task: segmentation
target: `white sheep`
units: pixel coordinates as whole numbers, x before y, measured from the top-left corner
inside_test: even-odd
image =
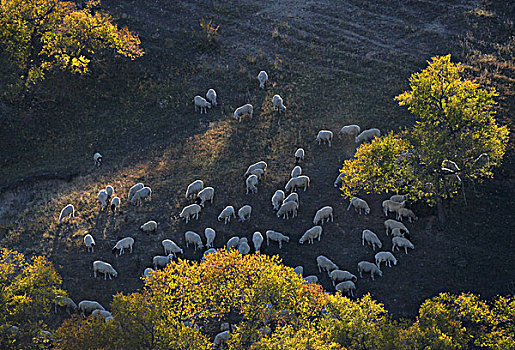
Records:
[[[295,202],[283,202],[283,203],[279,209],[276,214],[278,218],[282,216],[284,220],[289,218],[289,214],[291,213],[292,217],[293,218],[297,216],[298,208],[298,204]]]
[[[197,195],[204,187],[204,184],[202,180],[195,180],[195,181],[188,185],[186,193],[186,199],[191,199]]]
[[[215,248],[211,248],[207,250],[206,250],[203,255],[202,260],[203,261],[206,259],[204,258],[211,254],[216,253],[216,249]]]
[[[397,213],[397,212],[399,209],[404,207],[405,203],[404,201],[399,203],[388,199],[389,200],[384,200],[382,203],[383,211],[385,216],[388,216],[388,212],[391,211]]]
[[[247,238],[241,238],[239,242],[238,249],[239,253],[243,255],[245,255],[249,253],[250,251],[250,247],[248,244]]]
[[[390,200],[396,202],[401,203],[405,201],[405,197],[404,195],[400,195],[396,194],[398,195],[392,195],[390,198]]]
[[[369,129],[365,130],[355,137],[355,143],[358,143],[367,141],[371,140],[376,137],[380,137],[381,135],[381,133],[379,129],[373,128],[371,129]]]
[[[107,193],[109,198],[112,197],[113,193],[114,195],[114,188],[110,185],[106,186],[106,189],[105,189]]]
[[[118,273],[117,272],[113,267],[112,265],[103,261],[98,260],[93,262],[93,266],[94,278],[98,277],[97,276],[97,272],[103,273],[104,275],[104,280],[106,280],[108,275],[110,280],[111,278],[112,280],[112,276],[117,277]]]
[[[112,315],[109,311],[96,309],[92,312],[92,316],[95,318],[103,318],[105,319],[109,317],[112,317]]]
[[[392,232],[392,237],[404,237],[409,239],[410,237],[409,233],[402,231],[401,228],[397,227],[395,227],[394,229],[393,227],[391,234]]]
[[[256,252],[259,252],[264,239],[262,235],[259,231],[253,232],[252,241]]]
[[[321,255],[316,258],[316,259],[319,272],[322,272],[322,270],[326,270],[327,271],[329,276],[332,271],[338,269],[338,266],[328,258],[325,256]]]
[[[209,227],[204,229],[204,234],[206,238],[206,248],[211,248],[213,245],[214,240],[216,237],[216,231],[212,228]]]
[[[333,138],[333,132],[328,130],[320,130],[316,138],[316,142],[317,141],[319,145],[323,142],[324,143],[328,143],[328,146],[331,147],[331,142]]]
[[[301,175],[302,175],[302,168],[298,165],[294,167],[291,173],[291,178],[297,177]]]
[[[271,201],[273,206],[274,210],[278,210],[282,204],[284,200],[285,196],[284,192],[281,190],[277,190],[272,197]]]
[[[155,271],[154,269],[150,268],[146,268],[144,271],[143,276],[145,280],[145,283],[147,283],[151,280],[152,276]]]
[[[260,84],[260,88],[263,89],[265,88],[265,84],[268,80],[268,73],[267,75],[266,71],[260,71],[257,76],[257,80],[258,79]]]
[[[285,187],[285,191],[287,192],[294,191],[299,187],[303,187],[305,192],[308,187],[309,187],[310,183],[310,179],[307,175],[302,175],[297,177],[291,178],[288,182]]]
[[[366,261],[360,261],[358,264],[358,269],[360,277],[360,278],[364,277],[362,275],[363,272],[372,274],[371,275],[371,279],[374,280],[374,274],[376,274],[381,277],[382,275],[382,271],[380,270],[378,266],[373,263]]]
[[[299,207],[300,205],[300,203],[298,194],[294,192],[292,192],[286,197],[283,203],[292,202],[298,203],[297,204]]]
[[[305,231],[305,232],[301,238],[299,239],[299,243],[302,244],[307,241],[309,242],[307,243],[313,244],[314,239],[318,238],[319,242],[320,241],[322,232],[322,226],[316,225],[309,229]]]
[[[173,256],[174,255],[170,254],[167,256],[154,256],[153,259],[153,265],[156,270],[161,267],[164,267],[172,260]]]
[[[341,187],[342,184],[344,179],[345,174],[343,173],[339,173],[339,174],[336,178],[333,184],[335,188]]]
[[[360,126],[356,125],[347,125],[343,127],[342,127],[338,134],[341,139],[342,135],[345,139],[354,139],[358,136],[361,131],[361,130]]]
[[[251,211],[252,213],[252,207],[249,205],[244,205],[243,207],[238,210],[238,215],[239,219],[241,222],[250,221]]]
[[[98,199],[101,204],[102,209],[106,208],[107,204],[107,201],[109,197],[107,191],[104,189],[103,189],[99,191],[98,195]]]
[[[232,237],[227,241],[226,246],[227,251],[231,250],[232,249],[237,249],[239,245],[240,239],[241,238],[237,236],[233,236],[235,237]]]
[[[405,253],[408,254],[408,248],[413,249],[414,249],[414,245],[407,239],[403,237],[393,237],[392,240],[392,252],[395,252],[395,249],[404,248],[405,248]]]
[[[164,254],[166,255],[173,254],[174,258],[176,255],[177,254],[183,254],[183,249],[182,249],[173,241],[169,239],[166,239],[162,241],[162,245],[164,249]]]
[[[201,239],[200,235],[192,231],[186,231],[185,233],[185,237],[186,247],[189,247],[189,243],[191,243],[195,246],[194,247],[195,252],[197,248],[201,249],[204,247]]]
[[[314,217],[313,222],[314,225],[318,225],[319,222],[324,223],[324,219],[326,219],[326,222],[330,222],[329,221],[333,222],[333,208],[330,206],[326,206],[324,207],[323,207],[317,211]]]
[[[301,265],[297,266],[293,269],[293,272],[300,276],[301,278],[303,274],[303,266],[299,266]]]
[[[303,279],[305,283],[318,283],[319,281],[318,277],[315,275],[312,275],[308,276],[303,278]]]
[[[362,231],[362,245],[364,246],[366,241],[368,243],[367,244],[372,246],[374,251],[375,251],[375,249],[377,244],[378,248],[382,248],[382,244],[377,235],[373,232],[370,230],[366,229]]]
[[[282,112],[280,111],[284,112],[286,111],[286,107],[284,106],[282,97],[280,95],[276,94],[275,96],[274,94],[272,101],[273,107],[277,109],[277,111]]]
[[[129,249],[129,252],[132,253],[133,243],[134,245],[134,239],[131,237],[125,237],[117,242],[115,246],[113,247],[112,251],[120,250],[119,255],[120,257],[123,253],[125,248],[126,249]]]
[[[355,282],[357,281],[357,277],[348,271],[340,270],[339,269],[331,271],[330,276],[333,286],[340,282],[345,281],[351,280],[351,281]]]
[[[200,109],[200,113],[201,115],[203,110],[205,114],[206,112],[207,114],[207,108],[211,108],[211,103],[202,97],[197,95],[197,97],[196,95],[192,101],[193,103],[194,101],[195,111],[196,111]]]
[[[402,220],[403,217],[407,217],[409,222],[412,223],[412,220],[418,220],[418,218],[414,213],[412,210],[405,208],[399,208],[397,211],[397,220]]]
[[[261,169],[253,169],[250,174],[254,175],[258,177],[258,179],[261,179],[263,176],[264,178],[265,170]]]
[[[251,119],[253,115],[253,106],[250,104],[246,104],[242,106],[237,108],[234,112],[234,118],[238,120],[238,122],[241,122],[241,118],[246,115],[249,115]]]
[[[260,161],[256,163],[250,165],[247,170],[244,174],[244,177],[247,178],[253,171],[257,169],[261,169],[264,171],[266,171],[267,167],[267,163],[264,161]]]
[[[350,281],[345,281],[338,283],[335,287],[336,290],[341,292],[344,293],[344,292],[353,297],[354,297],[354,292],[356,289],[354,282],[349,280]]]
[[[157,230],[158,224],[156,221],[150,220],[152,221],[149,221],[140,226],[140,230],[144,232],[153,232]]]
[[[230,331],[228,330],[219,333],[215,336],[213,344],[213,349],[217,349],[222,345],[227,343],[229,339],[230,335]]]
[[[95,241],[91,234],[87,234],[86,236],[85,234],[83,241],[84,239],[84,244],[86,245],[87,249],[88,253],[89,252],[91,248],[91,252],[94,252]]]
[[[303,161],[305,156],[305,152],[303,148],[298,148],[295,153],[296,165],[297,165],[301,162],[299,161]]]
[[[74,207],[72,204],[68,204],[61,210],[59,218],[59,222],[62,223],[63,219],[68,218],[74,217]]]
[[[206,94],[206,99],[210,101],[212,105],[212,106],[216,107],[217,105],[217,94],[215,90],[213,89],[209,89]]]
[[[196,203],[204,207],[205,203],[209,200],[212,204],[213,203],[214,193],[214,188],[212,187],[206,187],[199,192],[197,196]]]
[[[96,152],[93,157],[95,166],[98,167],[100,167],[102,164],[102,155],[100,153]]]
[[[144,188],[144,184],[142,183],[138,183],[134,185],[129,189],[128,196],[128,200],[131,201],[136,192]]]
[[[97,302],[95,301],[86,300],[82,300],[78,305],[78,308],[82,315],[84,316],[91,313],[95,310],[105,310],[105,308]]]
[[[271,230],[267,230],[266,232],[267,246],[269,246],[269,242],[270,240],[275,241],[279,243],[279,249],[283,248],[282,247],[282,242],[289,242],[289,237],[279,232]]]
[[[233,216],[236,218],[235,210],[234,210],[233,206],[229,206],[231,205],[227,206],[222,210],[217,219],[218,221],[222,221],[220,220],[224,219],[224,223],[226,224],[231,221],[231,216]]]
[[[54,306],[54,310],[56,314],[57,312],[57,307],[64,307],[66,308],[66,312],[70,315],[71,311],[76,312],[78,308],[77,304],[70,298],[68,297],[61,296],[57,296],[53,302]]]
[[[184,207],[179,216],[181,219],[185,219],[186,223],[188,223],[192,217],[197,220],[198,220],[198,216],[201,210],[201,206],[197,204],[191,204],[185,207]]]
[[[370,208],[367,202],[364,200],[360,198],[356,197],[352,197],[348,206],[347,211],[349,211],[351,207],[354,207],[355,211],[357,211],[361,216],[361,214],[362,209],[367,216],[370,212]]]
[[[388,237],[389,231],[394,229],[397,228],[404,231],[408,234],[409,234],[409,231],[403,223],[392,219],[389,219],[384,222],[384,225],[386,229],[386,234]]]
[[[131,200],[131,204],[135,205],[140,206],[142,201],[146,198],[148,198],[148,201],[151,201],[151,196],[152,192],[150,187],[144,187],[137,191],[136,191]]]
[[[393,263],[393,265],[397,265],[397,260],[392,253],[383,251],[384,252],[379,252],[375,255],[375,259],[376,265],[380,268],[381,261],[386,263],[384,264],[389,266],[387,267],[391,267],[391,263]]]
[[[257,176],[252,174],[246,180],[246,194],[249,194],[249,190],[252,193],[257,193],[258,191],[257,186],[258,182],[258,178]]]
[[[113,215],[118,208],[119,210],[120,204],[121,206],[121,201],[119,197],[116,196],[112,198],[110,206],[113,213]]]

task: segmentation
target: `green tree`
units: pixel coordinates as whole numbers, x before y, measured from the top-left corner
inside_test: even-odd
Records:
[[[88,72],[90,63],[98,53],[112,51],[117,55],[133,59],[143,55],[138,36],[132,33],[126,28],[118,28],[110,16],[100,11],[95,11],[94,7],[100,4],[98,0],[90,0],[83,9],[79,9],[75,3],[66,1],[54,0],[2,0],[0,4],[0,48],[9,56],[12,63],[18,70],[23,84],[21,89],[28,90],[35,84],[43,79],[47,72],[54,69],[59,69],[81,74]]]

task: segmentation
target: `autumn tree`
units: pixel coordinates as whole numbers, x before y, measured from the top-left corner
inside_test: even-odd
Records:
[[[74,2],[55,0],[1,0],[0,5],[0,47],[9,57],[11,62],[18,70],[23,84],[22,89],[28,90],[35,84],[43,79],[46,73],[54,69],[59,69],[79,74],[88,72],[91,62],[97,54],[110,51],[117,55],[134,59],[143,55],[143,50],[139,47],[140,39],[126,28],[118,28],[111,17],[104,12],[93,9],[100,4],[98,0],[92,0],[86,3],[84,8],[79,8]]]
[[[495,119],[496,92],[482,89],[476,82],[462,78],[464,67],[459,63],[453,63],[449,55],[431,58],[426,69],[412,75],[410,79],[410,89],[395,98],[401,106],[407,106],[415,119],[414,125],[395,135],[391,133],[359,147],[354,158],[345,161],[341,170],[344,175],[342,189],[344,196],[350,197],[361,191],[368,193],[397,192],[406,194],[410,200],[424,200],[431,205],[456,195],[462,188],[464,181],[480,182],[493,176],[493,168],[501,164],[508,140],[508,127],[498,125]]]

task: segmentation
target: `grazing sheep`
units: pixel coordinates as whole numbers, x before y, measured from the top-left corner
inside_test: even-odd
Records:
[[[92,313],[95,310],[105,310],[105,308],[97,302],[95,301],[83,300],[78,304],[78,308],[81,313],[84,317],[88,314]]]
[[[203,255],[202,260],[203,261],[206,259],[204,258],[211,254],[216,253],[216,249],[215,248],[211,248],[207,250],[206,250]]]
[[[254,247],[256,252],[259,252],[264,239],[263,238],[262,234],[258,231],[257,231],[253,233],[252,240]]]
[[[114,195],[114,188],[110,185],[106,186],[106,189],[105,189],[107,193],[109,198],[112,197],[113,193]]]
[[[100,167],[102,164],[102,158],[103,158],[101,154],[97,152],[96,152],[93,157],[95,166],[98,167]]]
[[[283,219],[288,219],[291,212],[293,218],[297,216],[298,208],[298,204],[295,202],[283,202],[283,203],[279,209],[276,213],[277,217],[283,217]]]
[[[378,248],[382,248],[382,244],[377,235],[373,232],[371,230],[365,229],[362,233],[362,245],[364,246],[366,241],[368,243],[367,244],[372,246],[374,251],[375,251],[376,246],[377,244]]]
[[[405,201],[405,196],[403,195],[392,195],[390,198],[390,200],[396,202],[401,203]]]
[[[400,203],[387,199],[389,200],[384,200],[382,203],[383,211],[385,216],[388,216],[388,212],[391,211],[397,213],[397,212],[399,209],[404,207],[405,203],[404,201]]]
[[[407,217],[409,222],[412,223],[412,220],[418,220],[418,218],[414,213],[412,210],[405,208],[399,208],[397,212],[397,220],[402,220],[403,217]]]
[[[303,278],[303,279],[305,283],[318,283],[319,281],[318,277],[315,275],[312,275],[308,276]]]
[[[125,237],[117,242],[115,246],[113,247],[112,251],[120,250],[119,255],[120,257],[123,253],[125,248],[126,249],[129,249],[129,252],[132,253],[132,248],[134,243],[134,239],[131,237]]]
[[[360,126],[356,125],[348,125],[343,127],[342,127],[338,134],[341,139],[342,135],[345,139],[355,139],[359,134],[361,130]]]
[[[74,207],[72,204],[68,204],[61,210],[59,218],[59,222],[62,223],[63,219],[66,218],[74,217]]]
[[[260,88],[263,89],[265,88],[265,84],[268,80],[268,73],[267,75],[266,71],[260,71],[258,74],[257,79],[258,79],[260,84]]]
[[[253,175],[257,176],[259,178],[257,179],[261,179],[264,176],[265,172],[263,169],[255,169],[253,170],[252,170],[250,174]]]
[[[148,201],[151,201],[151,196],[152,192],[150,187],[143,187],[134,194],[131,200],[131,204],[135,205],[140,206],[141,202],[146,198],[148,198]]]
[[[109,197],[109,196],[106,190],[102,189],[98,194],[98,199],[101,204],[102,208],[103,209],[107,207],[107,201]]]
[[[173,254],[174,257],[176,257],[176,254],[183,254],[183,249],[182,249],[173,241],[169,239],[166,239],[162,241],[162,245],[164,249],[164,254],[166,255]]]
[[[367,273],[371,273],[371,279],[374,280],[374,274],[376,274],[381,277],[382,276],[382,272],[379,268],[378,266],[373,263],[365,261],[360,261],[358,264],[358,269],[360,277],[361,278],[362,278],[362,274],[363,272]]]
[[[237,108],[234,112],[234,118],[238,120],[238,122],[241,122],[241,118],[246,115],[249,115],[251,119],[253,115],[253,106],[250,104],[246,104],[242,106]]]
[[[231,221],[231,216],[233,216],[236,218],[235,210],[234,210],[233,206],[226,206],[222,211],[218,217],[217,220],[219,221],[223,219],[224,219],[224,223],[226,224]]]
[[[302,175],[302,168],[298,165],[294,167],[291,173],[291,178],[297,177],[301,175]]]
[[[396,227],[392,229],[392,238],[395,237],[404,237],[409,239],[410,237],[409,233],[403,231],[398,227]]]
[[[211,108],[211,103],[202,97],[197,95],[197,97],[196,95],[192,101],[193,103],[194,101],[195,111],[196,111],[200,109],[200,113],[201,115],[203,110],[207,115],[207,108]]]
[[[388,237],[389,231],[390,230],[394,230],[392,229],[398,228],[401,230],[405,231],[408,235],[409,233],[409,231],[403,223],[392,219],[389,219],[384,222],[384,225],[386,229],[386,234]]]
[[[244,205],[243,207],[239,209],[238,214],[238,216],[241,222],[248,221],[250,221],[251,211],[252,213],[252,207],[249,205]]]
[[[250,247],[248,244],[247,238],[241,238],[239,242],[238,249],[239,253],[243,255],[245,255],[249,253],[250,251]]]
[[[379,129],[373,128],[365,130],[362,132],[356,137],[355,138],[355,143],[359,143],[371,140],[376,137],[380,137],[381,135],[381,133]]]
[[[354,282],[358,281],[357,280],[357,277],[351,273],[350,272],[337,269],[338,270],[335,270],[331,271],[330,276],[331,279],[334,287],[337,283],[344,281],[350,280]]]
[[[189,247],[189,243],[191,243],[195,246],[194,247],[195,252],[197,248],[201,249],[204,247],[200,236],[196,233],[192,231],[186,231],[185,233],[185,237],[186,247]]]
[[[140,226],[140,230],[144,232],[152,232],[157,230],[158,224],[156,221],[151,220]]]
[[[110,206],[113,213],[114,214],[117,209],[119,209],[121,202],[119,197],[115,196],[116,197],[113,197],[111,201],[111,205]]]
[[[344,292],[353,297],[354,297],[354,292],[356,289],[354,282],[349,280],[350,281],[346,281],[338,283],[335,287],[336,290],[342,292],[340,293],[344,293]]]
[[[277,109],[277,111],[282,112],[280,111],[284,112],[286,111],[286,107],[284,106],[282,97],[279,95],[277,94],[273,96],[273,100],[272,101],[273,107]]]
[[[305,156],[305,152],[302,148],[298,148],[295,153],[296,165],[297,165],[301,162],[299,161],[303,161]]]
[[[97,272],[103,273],[104,275],[104,280],[106,280],[108,275],[111,280],[113,275],[116,278],[118,274],[116,270],[112,267],[112,265],[103,261],[98,260],[93,262],[93,266],[94,278],[98,277],[97,276]]]
[[[206,187],[198,193],[196,200],[196,204],[200,204],[203,208],[205,204],[208,200],[209,201],[213,204],[214,192],[214,188],[212,187]]]
[[[212,106],[216,107],[217,105],[217,95],[215,90],[213,89],[209,89],[206,94],[206,99],[210,101],[212,105]]]
[[[272,197],[271,201],[273,206],[274,210],[278,210],[282,204],[284,200],[285,196],[284,192],[281,190],[277,190]]]
[[[299,239],[299,243],[302,244],[307,241],[309,242],[307,243],[313,244],[314,239],[318,238],[319,242],[320,241],[322,232],[322,226],[317,225],[305,231],[305,232],[301,238]]]
[[[216,237],[216,231],[212,228],[208,228],[210,227],[206,228],[204,232],[206,239],[206,248],[211,248],[213,245],[214,240]]]
[[[384,252],[379,252],[375,255],[375,259],[376,265],[380,268],[381,261],[386,263],[384,264],[389,266],[387,267],[391,267],[391,263],[393,263],[393,265],[397,265],[397,260],[392,253],[383,251]]]
[[[256,163],[250,165],[244,175],[245,178],[247,178],[253,171],[257,169],[261,169],[264,171],[266,171],[267,167],[267,163],[264,161],[260,161]]]
[[[326,270],[327,271],[329,276],[332,271],[338,269],[338,266],[328,258],[322,255],[321,255],[316,258],[316,259],[319,272],[322,272],[322,270]]]
[[[315,215],[313,220],[313,224],[317,226],[320,221],[323,224],[325,218],[328,223],[330,219],[332,223],[333,221],[333,208],[330,206],[325,206],[318,210]]]
[[[146,268],[144,271],[143,276],[145,280],[145,283],[148,283],[151,279],[152,276],[155,271],[154,269],[150,268]]]
[[[289,237],[279,232],[271,230],[267,230],[266,232],[267,246],[269,246],[269,240],[276,241],[279,243],[279,249],[283,248],[282,247],[282,241],[289,242]]]
[[[303,274],[303,266],[299,266],[301,265],[297,266],[293,269],[293,272],[300,276],[301,278]]]
[[[159,268],[164,267],[170,262],[173,257],[172,253],[167,256],[154,256],[153,259],[153,265],[156,270]]]
[[[342,184],[344,179],[345,174],[344,173],[340,173],[336,178],[333,184],[335,188],[341,187]]]
[[[252,193],[257,193],[258,191],[257,187],[256,185],[258,184],[258,180],[257,176],[252,174],[246,180],[246,194],[249,194],[249,190]]]
[[[309,187],[310,183],[310,179],[307,175],[302,175],[297,177],[291,178],[288,182],[285,187],[285,191],[287,192],[294,191],[299,187],[303,187],[305,192],[308,187]]]
[[[87,249],[88,253],[89,252],[91,248],[91,252],[94,252],[95,241],[91,234],[87,234],[86,236],[85,234],[83,241],[84,239],[84,244],[86,245]]]
[[[198,220],[198,216],[201,210],[201,209],[200,205],[196,204],[191,204],[185,207],[184,207],[179,216],[181,219],[185,219],[186,223],[188,223],[189,222],[191,217],[196,218],[194,219]]]
[[[328,146],[331,147],[331,142],[333,138],[333,132],[328,130],[320,130],[316,138],[316,142],[317,141],[319,145],[323,142],[324,143],[328,143]]]
[[[197,195],[204,187],[204,184],[202,180],[195,180],[195,181],[188,185],[186,193],[186,199],[191,199]]]
[[[403,237],[393,237],[392,240],[392,251],[393,253],[397,247],[397,249],[401,248],[405,248],[405,253],[408,254],[408,248],[413,249],[414,249],[414,245],[407,239]]]
[[[144,188],[144,184],[142,183],[138,183],[134,185],[129,189],[128,198],[129,201],[132,201],[132,199],[136,192]]]
[[[96,309],[92,312],[92,316],[95,318],[103,318],[105,319],[109,317],[112,317],[112,315],[109,311]]]
[[[361,215],[361,213],[362,209],[367,216],[370,212],[370,208],[367,202],[364,200],[357,197],[352,197],[350,201],[350,203],[347,209],[348,212],[352,206],[355,210],[356,211]]]
[[[283,203],[292,202],[298,203],[297,204],[299,207],[300,205],[300,203],[298,194],[294,192],[291,192],[286,198]]]
[[[230,335],[230,331],[228,330],[225,331],[220,333],[219,333],[215,336],[213,344],[213,349],[218,349],[221,345],[226,344],[229,339]]]
[[[239,245],[240,239],[240,237],[236,236],[232,237],[227,241],[226,247],[227,251],[231,250],[232,249],[237,249]]]
[[[71,298],[62,296],[57,296],[53,302],[54,306],[54,310],[56,314],[57,312],[57,307],[65,307],[67,312],[70,316],[71,312],[71,311],[75,312],[79,309],[77,305]]]

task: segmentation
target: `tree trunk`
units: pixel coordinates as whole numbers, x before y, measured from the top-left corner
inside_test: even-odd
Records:
[[[438,197],[436,201],[438,217],[438,228],[441,230],[443,230],[446,220],[445,212],[442,198]]]

